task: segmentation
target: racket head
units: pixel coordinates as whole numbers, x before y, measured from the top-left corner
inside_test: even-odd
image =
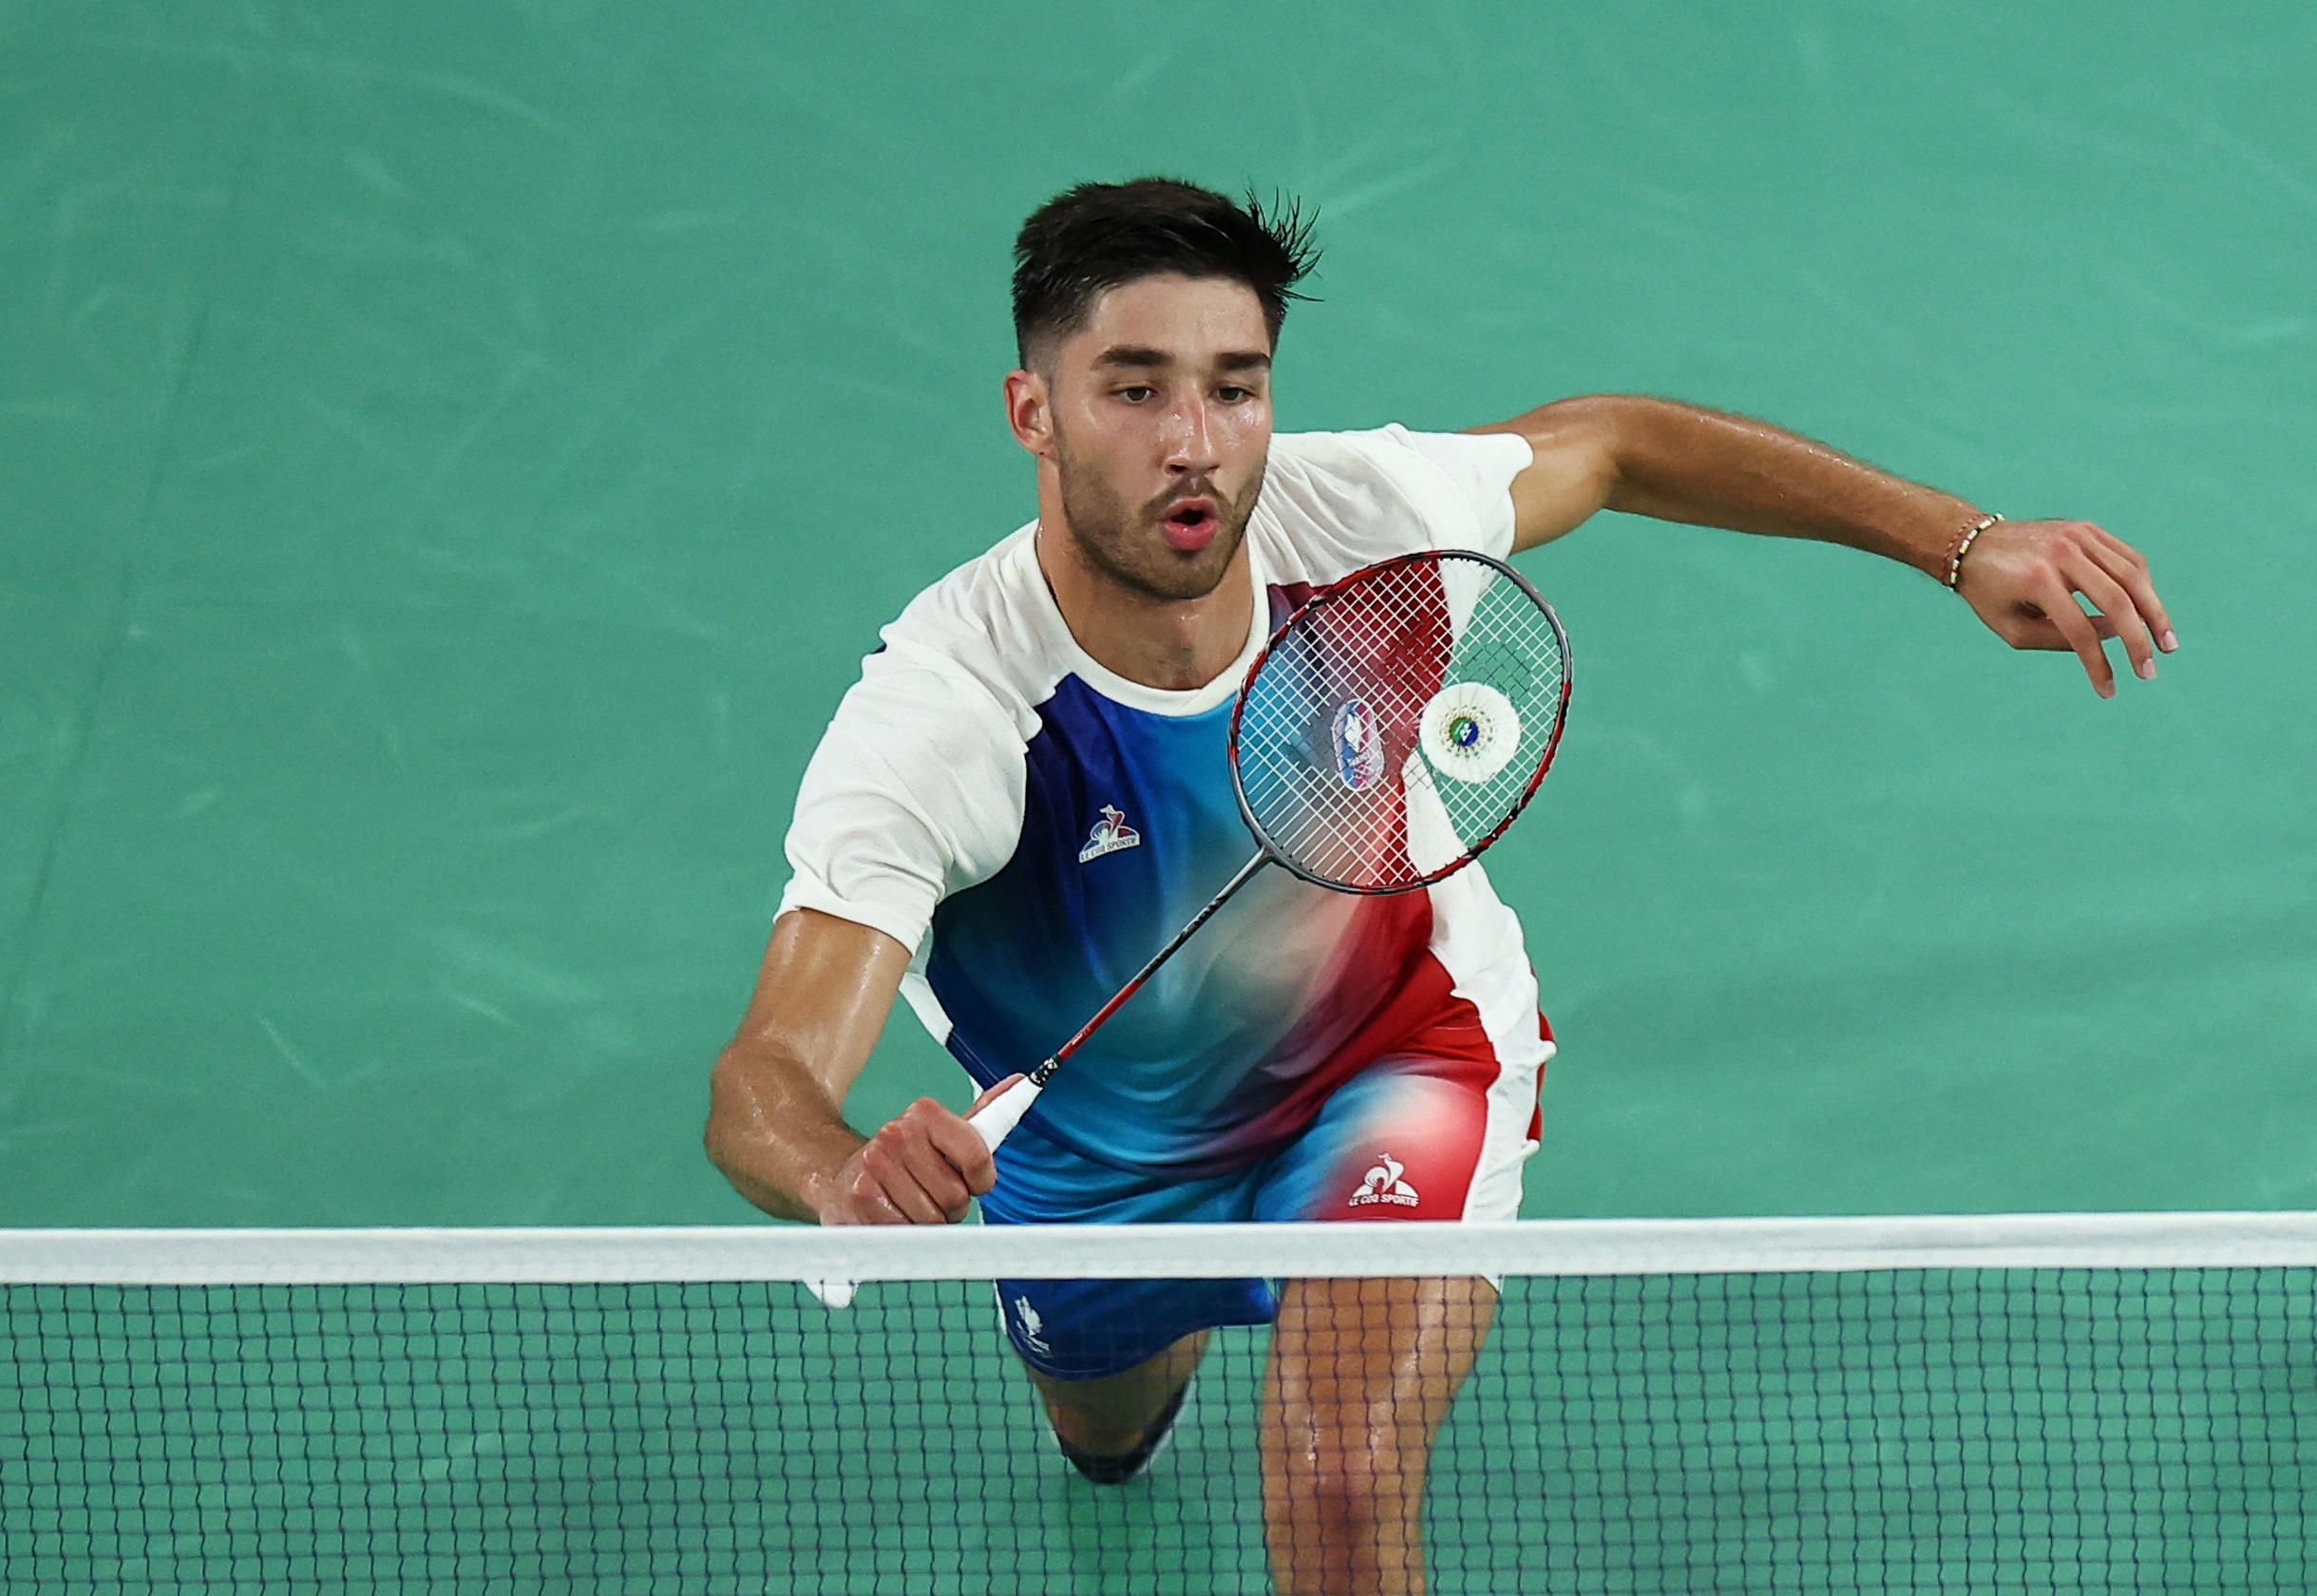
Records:
[[[1425,550],[1371,564],[1314,593],[1276,630],[1252,666],[1233,706],[1228,760],[1242,816],[1266,855],[1300,878],[1338,891],[1380,896],[1426,887],[1463,869],[1497,840],[1532,798],[1558,750],[1571,689],[1567,637],[1559,618],[1532,584],[1503,561],[1471,550]]]

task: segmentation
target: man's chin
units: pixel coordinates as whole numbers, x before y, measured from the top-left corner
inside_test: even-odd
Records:
[[[1147,600],[1167,603],[1197,602],[1216,591],[1233,567],[1244,540],[1246,520],[1226,510],[1216,525],[1199,528],[1202,537],[1149,517],[1106,521],[1095,504],[1071,504],[1066,498],[1065,508],[1071,519],[1072,540],[1091,565],[1116,585]]]
[[[1218,537],[1197,551],[1165,551],[1166,557],[1152,563],[1152,568],[1135,583],[1153,597],[1175,602],[1187,602],[1205,598],[1216,591],[1230,572],[1238,542]]]

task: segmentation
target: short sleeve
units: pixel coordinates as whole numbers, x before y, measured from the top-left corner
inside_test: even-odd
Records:
[[[1533,452],[1526,439],[1511,433],[1443,433],[1412,431],[1396,423],[1381,428],[1382,433],[1428,460],[1449,478],[1471,509],[1481,536],[1470,546],[1500,560],[1510,555],[1515,532],[1514,512],[1510,490],[1512,480],[1532,463]]]
[[[861,681],[847,692],[806,770],[785,847],[791,873],[779,909],[808,908],[871,926],[916,951],[941,898],[997,873],[1017,842],[1025,788],[1024,744],[1010,718],[984,687],[962,674],[897,656],[897,650],[869,656]]]

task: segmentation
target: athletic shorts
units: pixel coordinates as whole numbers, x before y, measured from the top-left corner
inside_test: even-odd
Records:
[[[1267,1156],[1243,1168],[1205,1179],[1164,1179],[1096,1164],[1021,1126],[999,1148],[997,1186],[980,1201],[988,1224],[1509,1221],[1518,1216],[1523,1163],[1537,1148],[1542,1127],[1536,1094],[1551,1042],[1543,1026],[1539,1057],[1520,1065],[1405,1054],[1379,1058],[1338,1087],[1310,1124]],[[1277,1282],[1261,1279],[1118,1281],[1007,1280],[997,1282],[1002,1318],[1013,1345],[1027,1363],[1056,1379],[1095,1378],[1132,1367],[1194,1331],[1224,1325],[1269,1323],[1278,1310]]]

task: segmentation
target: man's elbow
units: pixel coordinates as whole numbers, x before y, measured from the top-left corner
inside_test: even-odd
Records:
[[[763,1116],[755,1092],[745,1084],[743,1068],[730,1045],[719,1055],[711,1073],[709,1111],[703,1131],[703,1146],[708,1159],[730,1179],[733,1178],[752,1130],[760,1128]]]

